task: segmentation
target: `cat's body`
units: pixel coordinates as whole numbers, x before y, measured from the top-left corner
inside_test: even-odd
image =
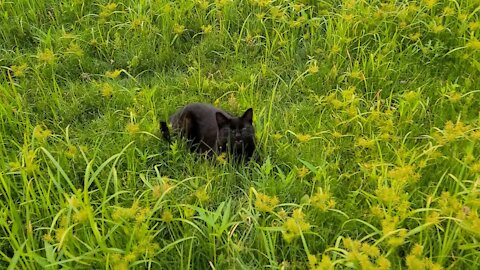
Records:
[[[190,149],[201,153],[218,154],[225,152],[232,154],[235,159],[250,159],[255,149],[255,132],[252,123],[253,111],[250,107],[241,117],[234,117],[224,111],[207,104],[199,103],[192,103],[179,110],[169,118],[173,128],[189,141]],[[164,137],[168,139],[169,135],[165,123],[162,123],[161,127]]]

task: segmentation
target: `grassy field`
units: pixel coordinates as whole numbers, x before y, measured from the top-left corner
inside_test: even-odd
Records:
[[[480,2],[476,0],[371,1],[257,0],[139,0],[109,1],[0,0],[0,269],[436,269],[480,269]],[[253,106],[260,160],[238,167],[221,157],[212,162],[190,153],[180,140],[169,146],[161,137],[158,124],[180,107],[191,102],[210,102],[236,115]]]

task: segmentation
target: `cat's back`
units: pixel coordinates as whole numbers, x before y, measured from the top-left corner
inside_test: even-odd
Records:
[[[216,124],[216,118],[215,116],[216,112],[220,112],[224,114],[228,117],[232,117],[229,114],[209,104],[203,103],[191,103],[178,110],[175,114],[170,117],[170,122],[174,124],[183,118],[187,115],[193,119],[199,126]]]

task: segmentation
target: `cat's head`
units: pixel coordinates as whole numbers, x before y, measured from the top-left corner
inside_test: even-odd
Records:
[[[243,156],[246,158],[250,158],[255,148],[255,131],[252,123],[253,113],[253,109],[249,108],[241,117],[229,117],[220,112],[215,113],[219,132],[218,137],[218,146],[220,151],[223,152],[227,151],[236,156]]]

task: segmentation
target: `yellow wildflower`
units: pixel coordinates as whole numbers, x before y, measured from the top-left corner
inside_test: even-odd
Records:
[[[52,133],[51,130],[47,129],[43,129],[41,125],[36,125],[33,131],[33,137],[38,140],[42,142],[46,140]]]
[[[376,259],[377,268],[379,270],[389,270],[391,266],[391,265],[390,261],[386,258],[382,256],[381,256]]]
[[[212,25],[208,24],[210,25],[203,25],[201,26],[202,32],[206,34],[211,33],[213,28]]]
[[[306,142],[310,140],[311,139],[311,135],[307,134],[303,134],[299,133],[300,134],[296,134],[296,137],[299,141],[303,143],[304,142]]]
[[[68,158],[74,158],[76,155],[78,151],[77,152],[77,147],[73,145],[68,145],[68,148],[65,153]]]
[[[471,22],[469,23],[469,27],[471,31],[475,31],[479,29],[480,29],[480,21],[474,21],[476,22]]]
[[[257,193],[256,195],[256,199],[255,204],[256,209],[262,212],[272,212],[274,207],[279,204],[279,199],[275,196],[271,197],[265,194],[261,193]]]
[[[304,214],[301,209],[295,209],[293,212],[292,217],[287,219],[284,223],[283,226],[283,230],[282,234],[285,241],[290,242],[302,234],[302,232],[307,231],[310,229],[310,224],[304,221]]]
[[[440,24],[436,24],[431,26],[431,30],[435,33],[439,33],[443,31],[444,29],[445,31],[445,26],[444,26]]]
[[[421,33],[417,32],[415,33],[414,33],[409,36],[412,41],[414,41],[414,42],[419,40],[421,36]]]
[[[425,6],[429,9],[431,9],[437,4],[438,0],[423,0]]]
[[[318,72],[319,70],[317,63],[317,61],[316,60],[312,60],[309,64],[307,69],[310,74],[314,74]]]
[[[78,223],[82,223],[88,220],[89,214],[89,213],[88,209],[84,208],[83,208],[77,212],[73,215],[73,220]]]
[[[480,138],[480,130],[476,130],[474,131],[470,134],[470,138],[475,141],[479,140]]]
[[[469,40],[466,45],[466,47],[476,50],[480,50],[480,41],[474,38],[470,40]]]
[[[335,201],[332,197],[329,192],[325,192],[321,189],[320,189],[310,198],[310,203],[321,211],[324,212],[335,207],[336,202]]]
[[[305,177],[309,172],[309,170],[304,166],[300,167],[302,168],[297,168],[297,175],[301,178]]]
[[[109,78],[114,79],[116,78],[121,74],[122,70],[119,70],[117,69],[113,71],[109,71],[105,72],[105,76]]]
[[[310,254],[307,256],[309,263],[309,269],[312,270],[329,270],[334,269],[333,264],[329,256],[328,255],[324,255],[323,254],[322,259],[319,263],[316,256]]]
[[[53,64],[55,60],[55,56],[52,50],[50,49],[45,49],[44,51],[40,52],[37,54],[37,58],[41,61],[51,65],[52,64]]]
[[[138,124],[130,122],[126,126],[126,131],[131,135],[132,135],[140,131],[140,128]]]
[[[189,207],[185,207],[184,210],[184,215],[186,219],[188,219],[195,215],[195,210]]]
[[[174,33],[177,34],[181,34],[185,31],[185,27],[184,25],[178,24],[176,23],[174,26]]]
[[[163,221],[168,223],[172,221],[173,219],[173,215],[171,211],[169,210],[165,210],[162,214],[162,219]]]
[[[373,148],[375,145],[375,141],[374,139],[370,139],[363,137],[358,139],[357,138],[356,145],[357,147],[366,148]]]
[[[72,195],[66,199],[70,207],[75,208],[79,208],[81,205],[81,201],[78,199],[76,195]]]
[[[28,67],[26,63],[23,63],[23,64],[16,66],[18,65],[14,65],[10,67],[13,73],[16,77],[23,77],[27,68]]]
[[[350,73],[350,77],[361,80],[361,81],[365,81],[366,78],[365,77],[364,73],[361,71],[355,70]]]
[[[199,188],[195,193],[195,195],[200,202],[203,203],[207,202],[210,198],[205,188]]]
[[[47,242],[52,242],[53,240],[53,238],[51,234],[49,233],[45,234],[42,236],[42,238],[43,240]]]
[[[111,97],[113,94],[113,88],[110,84],[106,83],[103,83],[101,89],[101,95],[104,97]]]
[[[77,57],[82,57],[84,55],[84,51],[83,50],[78,43],[74,42],[72,42],[66,51],[67,54],[71,54]]]
[[[448,7],[448,6],[444,8],[443,11],[443,16],[447,16],[445,17],[451,16],[455,14],[455,11],[452,7]]]

